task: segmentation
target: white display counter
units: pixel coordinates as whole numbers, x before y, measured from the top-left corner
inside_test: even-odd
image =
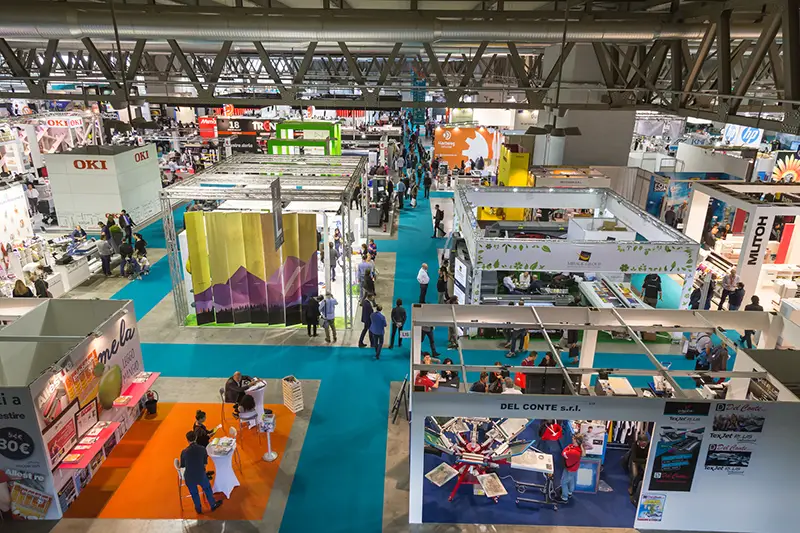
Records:
[[[78,286],[84,282],[90,277],[91,273],[89,266],[89,259],[85,256],[75,256],[72,262],[65,265],[53,265],[53,270],[61,276],[64,292],[67,292]]]

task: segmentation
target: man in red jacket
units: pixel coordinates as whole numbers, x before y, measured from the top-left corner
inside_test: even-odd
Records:
[[[581,458],[585,455],[583,435],[575,434],[571,444],[564,448],[561,454],[564,460],[564,469],[562,473],[561,482],[562,493],[561,498],[562,502],[567,502],[574,492],[578,471],[580,466]]]

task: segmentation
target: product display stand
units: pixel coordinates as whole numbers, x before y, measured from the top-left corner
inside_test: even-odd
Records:
[[[293,376],[288,376],[282,379],[282,385],[284,405],[291,411],[295,413],[302,411],[304,406],[303,401],[303,396],[301,382]]]
[[[267,462],[271,462],[277,459],[278,454],[271,449],[271,434],[274,430],[275,426],[275,415],[272,413],[264,413],[262,416],[262,421],[260,430],[266,433],[267,438],[268,450],[262,457],[263,460]]]

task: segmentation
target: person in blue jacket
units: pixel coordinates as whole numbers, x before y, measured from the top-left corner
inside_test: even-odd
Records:
[[[384,341],[385,330],[387,323],[385,316],[382,313],[382,305],[377,305],[371,316],[370,327],[369,325],[370,331],[371,342],[375,350],[375,355],[376,359],[380,359],[380,355]]]

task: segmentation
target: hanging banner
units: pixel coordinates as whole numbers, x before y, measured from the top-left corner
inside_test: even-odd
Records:
[[[719,403],[715,407],[712,429],[709,435],[710,441],[704,466],[706,471],[727,475],[742,476],[747,474],[752,459],[757,450],[757,446],[764,428],[768,407],[766,403],[743,404],[737,403]]]
[[[772,172],[770,181],[782,183],[792,183],[800,181],[800,158],[797,152],[793,151],[777,151],[775,154],[776,160]]]
[[[212,116],[205,116],[203,117],[199,117],[198,121],[199,131],[199,135],[204,138],[217,138],[217,118]]]
[[[453,127],[455,128],[436,128],[434,142],[434,155],[447,163],[450,168],[459,167],[462,161],[467,162],[471,159],[476,161],[481,156],[487,161],[495,159],[494,148],[497,140],[498,132],[492,128]]]
[[[727,124],[723,131],[723,138],[727,145],[736,146],[752,147],[756,148],[760,147],[764,131],[758,128],[742,126],[733,124]]]
[[[280,179],[278,178],[273,181],[270,186],[271,190],[272,206],[274,225],[274,232],[275,250],[279,250],[284,242],[284,234],[280,183]]]
[[[650,491],[690,492],[692,485],[696,467],[702,446],[708,415],[711,407],[709,403],[667,402],[664,411],[664,417],[658,424],[658,432],[654,440],[655,449],[650,452],[655,454],[649,487]]]

